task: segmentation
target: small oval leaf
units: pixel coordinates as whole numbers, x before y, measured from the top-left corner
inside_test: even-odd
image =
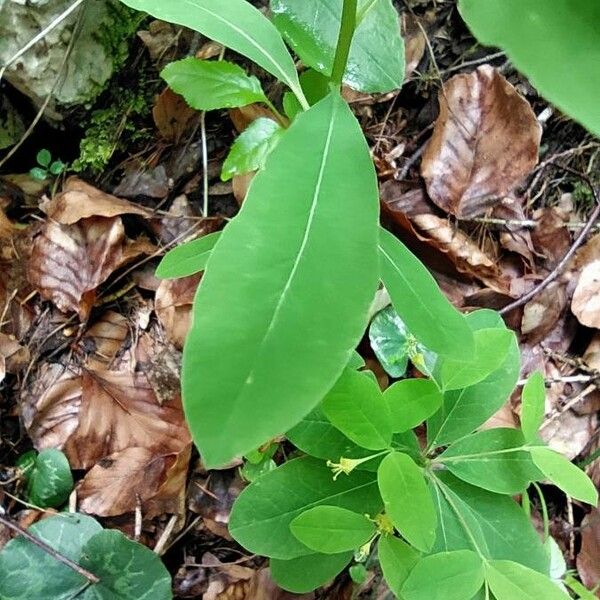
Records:
[[[526,441],[535,441],[538,436],[538,431],[543,422],[545,409],[545,387],[543,375],[539,372],[531,374],[523,388],[522,394],[521,417],[521,428]]]
[[[384,397],[390,409],[393,432],[403,432],[416,427],[438,410],[442,404],[443,396],[434,381],[426,379],[406,379],[393,383],[384,393]]]
[[[214,232],[176,247],[168,252],[161,261],[154,275],[160,279],[165,279],[180,278],[193,275],[204,270],[212,251],[222,232]]]

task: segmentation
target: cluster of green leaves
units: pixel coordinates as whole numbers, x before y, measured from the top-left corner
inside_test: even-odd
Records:
[[[543,444],[537,433],[544,416],[544,381],[539,372],[531,376],[523,390],[522,428],[477,430],[506,399],[516,384],[520,366],[515,337],[494,311],[479,310],[464,318],[474,337],[476,349],[470,359],[458,364],[452,353],[436,356],[430,378],[400,379],[382,393],[372,372],[348,367],[318,407],[287,433],[287,437],[304,454],[265,474],[243,491],[231,514],[230,531],[236,540],[253,552],[269,556],[274,577],[286,589],[303,593],[325,583],[353,561],[363,562],[375,548],[386,580],[396,596],[409,600],[493,598],[501,600],[520,598],[567,598],[550,577],[550,539],[543,544],[524,510],[511,497],[526,492],[532,482],[549,479],[573,498],[596,505],[598,498],[594,485],[581,470]],[[393,331],[388,332],[390,355],[406,344],[407,328],[402,322],[394,341]],[[422,449],[413,429],[425,421],[429,439]],[[495,361],[489,359],[491,345],[495,349]]]
[[[104,530],[98,522],[89,516],[73,513],[63,513],[43,520],[29,527],[29,532],[57,552],[97,577],[99,581],[94,583],[44,550],[23,537],[17,537],[7,543],[0,554],[0,598],[7,600],[54,600],[72,598],[87,600],[167,600],[172,598],[170,575],[158,556],[146,547],[130,540],[117,530]]]
[[[37,166],[31,169],[30,172],[31,177],[38,180],[43,181],[51,177],[60,175],[64,170],[66,165],[59,159],[57,160],[53,160],[50,151],[46,149],[42,149],[37,153],[36,158]]]

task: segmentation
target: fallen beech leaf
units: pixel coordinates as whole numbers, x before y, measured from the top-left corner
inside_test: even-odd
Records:
[[[27,395],[23,403],[23,416],[25,424],[36,448],[60,448],[67,456],[73,469],[87,469],[103,458],[131,447],[141,447],[150,449],[157,455],[179,452],[190,443],[190,436],[184,422],[180,398],[178,394],[165,404],[160,405],[147,378],[141,373],[83,370],[79,373],[74,373],[54,364],[40,373],[35,387]]]
[[[247,195],[250,184],[256,173],[254,172],[250,172],[240,175],[235,175],[232,180],[233,189],[233,193],[236,200],[241,207]]]
[[[86,332],[81,341],[80,345],[84,351],[88,355],[86,361],[86,367],[94,369],[101,369],[110,368],[116,356],[121,350],[129,332],[128,320],[123,316],[113,311],[106,311]]]
[[[567,296],[564,283],[559,280],[552,283],[525,305],[521,325],[521,332],[527,337],[527,341],[531,344],[539,343],[545,339],[548,333],[553,330],[567,305]]]
[[[238,133],[242,132],[255,120],[262,117],[269,118],[275,121],[278,121],[272,111],[261,104],[254,103],[252,104],[237,108],[229,109],[229,115],[231,120]]]
[[[79,313],[81,320],[85,321],[89,315],[96,298],[96,290],[122,263],[123,246],[125,238],[124,228],[120,218],[92,217],[71,225],[64,225],[51,220],[47,222],[41,234],[34,240],[32,253],[28,265],[28,280],[36,287],[44,298],[50,300],[63,312],[73,311]]]
[[[405,46],[405,79],[408,79],[418,66],[422,59],[426,48],[426,39],[422,29],[418,26],[418,19],[410,13],[403,13],[402,22],[402,27]]]
[[[585,586],[589,589],[595,589],[600,583],[600,510],[595,508],[585,516],[581,524],[581,548],[576,560],[577,568],[580,577]],[[595,595],[600,598],[600,587]]]
[[[90,217],[114,217],[126,214],[134,214],[145,217],[151,217],[151,212],[140,206],[101,191],[75,177],[71,177],[67,181],[62,192],[52,200],[44,204],[43,208],[49,218],[64,225],[70,225]]]
[[[480,215],[497,204],[498,199],[508,195],[531,171],[537,162],[542,130],[530,105],[500,73],[488,65],[483,65],[471,74],[456,75],[447,82],[439,95],[440,113],[430,141],[423,155],[421,169],[431,200],[444,210],[461,218],[469,218]]]
[[[598,419],[596,414],[579,416],[569,409],[556,416],[555,414],[548,416],[540,431],[542,439],[554,450],[566,456],[569,460],[573,460],[577,456],[585,449],[596,432],[598,424]],[[555,406],[555,410],[562,410]],[[561,399],[564,400],[564,394]]]
[[[156,99],[152,112],[154,122],[161,136],[166,140],[176,144],[180,142],[183,137],[195,124],[199,117],[199,113],[190,107],[182,96],[177,94],[167,87]]]
[[[12,223],[6,216],[1,206],[0,208],[0,239],[5,238],[11,238],[14,232],[14,227]]]
[[[530,268],[534,268],[534,255],[535,251],[529,229],[512,224],[509,224],[500,231],[500,244],[506,249],[523,257]],[[496,206],[493,211],[492,217],[516,221],[525,219],[523,208],[515,199],[509,198]]]
[[[190,454],[191,445],[185,448],[178,454],[156,455],[151,449],[142,447],[130,447],[101,459],[86,475],[77,488],[80,510],[86,513],[106,517],[115,516],[134,511],[139,501],[145,518],[150,518],[167,512],[175,514],[181,512],[185,482]]]
[[[600,328],[600,258],[587,265],[582,271],[574,293],[571,305],[571,310],[581,324],[591,328]]]
[[[0,333],[0,383],[4,379],[7,372],[14,374],[29,363],[30,356],[28,348],[20,345],[18,341],[12,336]]]
[[[155,301],[155,309],[157,317],[164,327],[167,337],[177,348],[182,349],[186,336],[191,324],[191,311],[195,293],[201,278],[201,274],[177,279],[162,280],[156,292]]]
[[[545,266],[549,269],[556,265],[563,257],[568,250],[571,244],[571,235],[566,226],[569,219],[568,215],[558,207],[546,207],[538,210],[533,213],[533,217],[536,222],[536,226],[533,230],[531,235],[533,244],[537,254],[545,258],[546,262]]]

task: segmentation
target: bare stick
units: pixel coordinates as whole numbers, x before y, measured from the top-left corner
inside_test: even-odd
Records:
[[[99,578],[70,559],[58,552],[43,541],[30,533],[25,529],[8,517],[0,514],[0,523],[23,537],[33,544],[38,547],[59,562],[64,564],[87,579],[92,584],[96,584],[100,582]]]
[[[586,175],[577,172],[568,167],[560,165],[553,165],[563,169],[575,173],[587,183],[592,191],[596,202],[596,206],[585,226],[580,232],[567,252],[546,278],[542,281],[529,292],[513,302],[502,308],[499,312],[502,315],[524,305],[546,288],[559,276],[575,254],[578,249],[584,242],[588,234],[594,227],[595,223],[600,216],[600,198],[597,190]]]

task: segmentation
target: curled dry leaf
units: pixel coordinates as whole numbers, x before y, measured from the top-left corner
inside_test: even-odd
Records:
[[[135,214],[146,218],[151,216],[151,212],[140,206],[101,191],[75,177],[71,177],[67,181],[62,192],[52,200],[45,203],[43,208],[49,218],[63,225],[72,225],[83,219],[94,217],[102,217],[109,218],[127,214]]]
[[[157,97],[152,111],[154,122],[160,134],[165,140],[176,144],[180,142],[185,134],[192,129],[199,118],[199,113],[190,107],[182,96],[177,94],[168,87]]]
[[[27,365],[30,358],[30,354],[28,348],[20,344],[13,336],[0,333],[0,383],[4,379],[7,373],[15,374]]]
[[[595,508],[585,516],[581,524],[581,548],[576,560],[577,568],[580,577],[585,586],[589,589],[594,589],[598,587],[600,583],[600,510]],[[600,587],[595,595],[600,599]]]
[[[123,316],[113,311],[106,311],[86,332],[81,341],[80,346],[86,355],[86,367],[93,369],[106,369],[114,366],[113,362],[121,350],[129,332],[128,320]]]
[[[600,329],[600,234],[597,234],[585,244],[585,246],[578,251],[575,263],[575,268],[580,271],[578,281],[573,296],[571,307],[572,312],[583,325],[593,328]]]
[[[432,201],[444,210],[461,218],[470,218],[482,214],[511,192],[531,171],[537,162],[542,130],[529,104],[500,73],[488,65],[483,65],[471,74],[456,75],[447,82],[439,95],[440,113],[431,139],[424,153],[420,168]]]
[[[566,225],[570,216],[559,207],[546,207],[537,210],[532,214],[537,226],[532,231],[532,241],[537,254],[545,259],[545,266],[549,269],[556,265],[563,257],[569,249],[571,242],[571,235]]]
[[[177,279],[162,280],[156,292],[155,301],[155,310],[158,318],[164,327],[167,337],[177,348],[182,349],[186,336],[191,324],[191,310],[195,293],[201,278],[201,274]]]
[[[534,268],[534,256],[535,252],[530,231],[525,228],[515,224],[508,224],[500,233],[500,244],[509,251],[518,254],[524,258],[530,268]],[[510,221],[520,221],[525,219],[525,216],[522,205],[513,198],[506,198],[493,209],[492,218],[498,218]]]
[[[63,312],[77,312],[82,320],[87,319],[96,299],[96,290],[122,263],[125,232],[120,218],[91,217],[71,225],[64,225],[51,220],[47,222],[41,234],[34,240],[32,252],[28,265],[28,278],[31,284],[37,287],[43,298],[50,300]]]
[[[559,280],[552,283],[525,305],[521,325],[521,331],[527,337],[527,341],[532,344],[538,343],[544,340],[548,334],[552,331],[561,317],[568,303],[566,291],[564,282]]]
[[[418,66],[422,59],[426,48],[426,39],[422,29],[419,26],[417,18],[409,13],[404,13],[402,19],[402,27],[405,46],[405,78],[408,79]]]

